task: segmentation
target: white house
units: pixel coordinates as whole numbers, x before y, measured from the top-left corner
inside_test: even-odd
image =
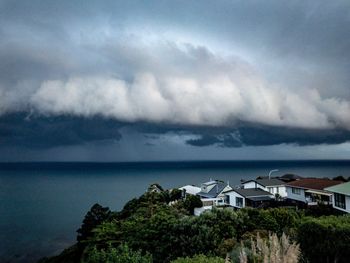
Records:
[[[201,184],[200,191],[196,193],[201,199],[203,206],[199,208],[194,208],[194,213],[195,215],[199,215],[203,212],[207,210],[211,210],[213,207],[218,206],[222,206],[226,205],[225,200],[226,196],[225,196],[224,192],[232,189],[233,188],[229,186],[229,182],[227,184],[222,181],[218,180],[211,180],[209,181]],[[195,189],[196,191],[199,189]]]
[[[350,213],[350,182],[346,182],[348,183],[339,184],[334,186],[328,187],[324,190],[326,190],[332,193],[332,204],[334,208],[344,212]]]
[[[295,201],[304,203],[308,205],[316,205],[320,202],[327,204],[332,203],[332,193],[326,190],[326,188],[337,185],[342,183],[342,181],[338,181],[334,180],[319,178],[302,178],[304,179],[297,180],[286,184],[287,198]]]
[[[275,198],[274,197],[270,192],[265,191],[260,188],[252,188],[248,189],[233,189],[226,192],[225,191],[226,199],[225,198],[226,204],[236,208],[253,207],[259,207],[263,206],[267,202],[271,201]]]
[[[203,207],[208,206],[216,206],[225,205],[225,196],[224,192],[228,191],[232,189],[228,182],[227,184],[222,181],[218,180],[212,180],[208,182],[206,182],[201,184],[201,191],[196,195],[200,196],[201,200],[203,204]]]
[[[269,192],[274,195],[278,194],[279,196],[283,198],[287,197],[287,193],[285,184],[287,184],[283,181],[275,178],[270,179],[266,178],[268,179],[259,179],[246,181],[242,183],[242,187],[245,189],[259,188],[265,191]]]
[[[193,185],[186,185],[179,188],[179,190],[183,191],[186,195],[190,194],[191,195],[197,195],[201,190],[201,188]]]

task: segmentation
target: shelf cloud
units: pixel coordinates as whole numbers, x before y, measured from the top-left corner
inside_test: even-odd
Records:
[[[220,1],[215,4],[211,1],[131,1],[80,2],[63,1],[48,3],[34,0],[29,3],[0,0],[0,124],[0,147],[31,147],[46,148],[110,140],[119,142],[126,138],[122,129],[132,129],[141,136],[133,139],[144,145],[158,145],[141,137],[177,134],[185,146],[198,148],[210,146],[229,148],[249,146],[288,144],[306,145],[339,144],[349,141],[350,123],[350,64],[349,1],[324,2],[314,1],[296,1],[285,3],[277,1]],[[58,135],[55,129],[62,131]]]
[[[217,56],[204,47],[196,47],[187,45],[181,48],[170,43],[166,48],[162,47],[162,55],[154,61],[150,61],[136,72],[130,80],[111,76],[70,76],[63,80],[52,79],[45,80],[27,94],[26,107],[45,115],[68,115],[90,117],[98,115],[121,121],[133,122],[140,121],[175,123],[183,125],[234,126],[237,121],[250,122],[269,125],[305,128],[342,128],[349,129],[350,104],[347,100],[335,97],[322,98],[316,87],[296,92],[283,87],[274,85],[265,80],[252,66],[238,58],[227,59]],[[23,99],[20,94],[23,87],[19,86],[16,90],[2,96],[3,105],[10,100],[15,105],[21,102],[16,102],[16,97]],[[141,61],[143,57],[151,56],[152,52],[143,47],[138,50],[139,56],[133,58]],[[172,60],[181,58],[181,63],[172,63]],[[10,110],[9,106],[3,106],[2,112]]]

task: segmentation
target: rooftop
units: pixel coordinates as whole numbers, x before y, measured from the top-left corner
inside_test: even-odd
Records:
[[[190,185],[186,185],[181,187],[178,189],[183,190],[187,191],[185,192],[189,194],[195,195],[201,191],[201,188],[196,186]]]
[[[208,193],[204,192],[200,192],[196,194],[200,196],[202,197],[209,198],[214,198],[218,196],[224,189],[224,188],[228,185],[223,182],[219,181],[211,181],[214,182],[216,184]]]
[[[272,194],[259,188],[253,188],[251,189],[233,189],[230,191],[234,191],[236,192],[244,197],[250,197],[267,196],[272,196]]]
[[[243,184],[251,182],[256,182],[261,185],[265,187],[268,186],[274,186],[285,185],[285,182],[281,180],[274,178],[268,179],[270,178],[262,178],[264,179],[249,180],[241,183]]]
[[[342,181],[333,180],[320,178],[305,178],[303,179],[297,180],[286,184],[286,186],[296,187],[299,188],[312,189],[319,190],[323,190],[328,187],[329,187],[343,183]]]
[[[325,190],[332,192],[338,193],[346,195],[350,195],[350,182],[345,182],[347,183],[344,183],[329,187],[328,186]]]
[[[207,186],[215,184],[219,182],[218,180],[213,180],[203,183],[202,184],[202,185],[206,185]]]
[[[273,178],[269,179],[260,179],[254,180],[258,183],[264,186],[273,186],[284,185],[285,183],[285,182],[279,179]]]

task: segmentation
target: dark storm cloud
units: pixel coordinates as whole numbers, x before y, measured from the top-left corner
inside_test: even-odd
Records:
[[[350,2],[344,1],[109,1],[0,1],[0,146],[19,146],[48,148],[63,145],[74,145],[97,141],[120,140],[122,126],[145,134],[186,134],[198,137],[185,140],[187,145],[233,147],[271,145],[286,143],[304,145],[344,143],[349,140],[350,120],[350,78],[348,73],[350,69]],[[144,142],[146,146],[154,142]]]
[[[66,116],[51,117],[35,116],[31,116],[25,113],[8,114],[0,118],[0,147],[6,147],[10,146],[36,148],[48,148],[60,146],[71,145],[84,144],[87,142],[97,142],[101,144],[104,141],[118,141],[121,139],[121,135],[118,130],[123,126],[123,124],[115,121],[97,117],[89,118],[85,118]]]
[[[98,117],[87,118],[83,117],[60,116],[54,117],[37,116],[24,113],[17,113],[3,116],[0,119],[0,147],[6,147],[11,146],[42,149],[60,146],[79,145],[83,145],[87,143],[95,143],[100,146],[106,143],[117,142],[121,140],[123,131],[127,134],[144,134],[144,144],[148,146],[156,146],[154,142],[164,135],[172,136],[176,135],[194,137],[183,141],[189,145],[198,147],[207,146],[232,147],[276,145],[287,143],[299,145],[334,144],[344,143],[350,140],[350,132],[345,130],[324,130],[290,129],[282,127],[260,126],[249,124],[240,124],[234,128],[179,126],[160,124],[140,123],[131,123],[119,122],[115,120]]]
[[[194,146],[207,146],[214,145],[222,147],[231,147],[254,146],[263,146],[283,144],[293,144],[301,146],[305,146],[323,144],[325,145],[330,144],[339,144],[347,142],[350,140],[350,132],[346,130],[319,130],[297,129],[287,129],[283,127],[272,127],[266,126],[264,127],[243,127],[233,130],[233,133],[217,133],[213,132],[208,134],[200,135],[200,138],[187,140],[187,144]]]

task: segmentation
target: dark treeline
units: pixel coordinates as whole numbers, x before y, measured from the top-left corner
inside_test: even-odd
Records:
[[[243,209],[236,211],[232,209],[215,209],[204,213],[199,216],[192,216],[193,208],[200,206],[200,199],[195,196],[189,196],[185,199],[181,199],[181,191],[164,191],[160,187],[160,191],[149,191],[143,195],[128,202],[120,212],[113,212],[96,203],[86,215],[82,225],[78,232],[77,243],[64,251],[59,256],[42,259],[41,263],[79,262],[88,263],[106,262],[125,263],[148,263],[173,262],[178,263],[263,262],[267,255],[271,256],[268,262],[328,262],[346,263],[350,257],[350,217],[341,215],[337,216],[333,215],[326,216],[322,215],[322,207],[318,209],[316,213],[312,211],[296,210],[292,208],[254,209]],[[272,254],[277,254],[285,260],[272,259]],[[329,209],[325,209],[326,213],[329,214]],[[265,249],[260,248],[265,244]],[[278,246],[272,247],[273,243]]]

